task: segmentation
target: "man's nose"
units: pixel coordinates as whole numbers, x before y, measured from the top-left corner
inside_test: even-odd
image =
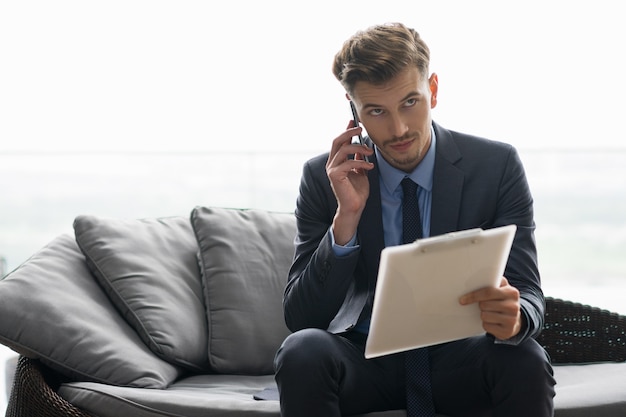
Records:
[[[390,131],[389,133],[393,137],[402,137],[406,133],[407,133],[409,129],[407,124],[403,117],[398,114],[392,114],[390,118],[389,117],[390,123],[389,127]]]

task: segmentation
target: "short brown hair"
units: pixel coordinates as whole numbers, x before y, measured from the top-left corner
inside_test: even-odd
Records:
[[[363,31],[360,31],[344,42],[342,49],[335,55],[333,66],[333,73],[348,93],[352,94],[355,84],[359,81],[364,81],[374,84],[380,84],[390,80],[403,70],[410,66],[416,66],[423,77],[428,78],[430,55],[429,48],[416,31],[400,23],[388,23],[371,27]]]

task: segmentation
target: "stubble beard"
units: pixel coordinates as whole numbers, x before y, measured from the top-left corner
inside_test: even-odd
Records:
[[[401,159],[393,156],[392,154],[387,151],[388,147],[396,143],[411,140],[419,142],[419,135],[416,133],[409,133],[399,137],[389,139],[383,142],[381,149],[380,149],[385,158],[393,167],[406,172],[410,172],[414,170],[425,155],[425,150],[429,147],[421,147],[417,149],[416,153],[408,154]]]

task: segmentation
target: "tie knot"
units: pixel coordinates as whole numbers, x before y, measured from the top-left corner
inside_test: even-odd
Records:
[[[403,190],[404,195],[415,195],[417,191],[418,185],[408,177],[405,177],[401,182],[401,183]]]

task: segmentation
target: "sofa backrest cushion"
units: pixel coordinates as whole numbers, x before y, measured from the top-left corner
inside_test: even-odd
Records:
[[[219,373],[238,374],[273,374],[273,361],[276,351],[289,332],[285,324],[282,306],[282,298],[294,252],[295,215],[286,213],[277,213],[252,209],[248,210],[196,207],[191,213],[191,222],[198,241],[200,266],[203,279],[209,331],[209,359],[212,369]]]
[[[22,355],[41,359],[43,363],[74,380],[99,382],[116,385],[146,388],[165,388],[182,374],[181,369],[155,356],[140,339],[137,334],[117,312],[102,289],[91,275],[84,258],[72,236],[62,235],[36,253],[26,262],[0,281],[0,341]]]
[[[197,245],[188,217],[173,217],[131,220],[100,218],[93,216],[78,216],[74,222],[76,240],[87,260],[89,266],[113,303],[152,351],[164,360],[197,371],[208,370],[207,331],[202,286],[197,258]]]

